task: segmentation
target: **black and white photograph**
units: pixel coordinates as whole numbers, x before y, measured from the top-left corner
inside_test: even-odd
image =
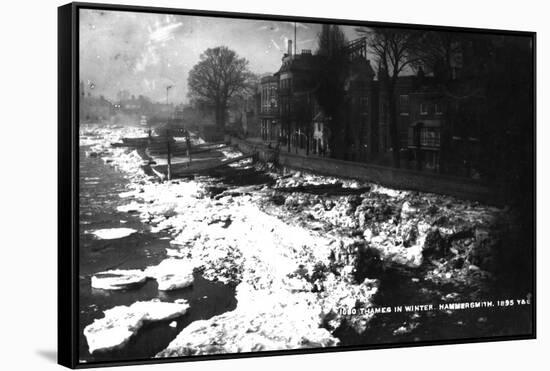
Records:
[[[378,22],[334,20],[106,6],[85,4],[76,8],[75,138],[75,245],[75,355],[79,366],[172,359],[186,360],[244,355],[371,348],[534,338],[535,329],[535,36],[532,32],[408,25]]]

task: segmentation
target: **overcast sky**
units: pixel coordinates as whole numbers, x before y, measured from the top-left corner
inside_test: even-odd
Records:
[[[125,89],[137,96],[142,94],[158,101],[166,101],[166,85],[176,85],[170,92],[169,101],[175,103],[186,102],[188,72],[199,60],[200,54],[208,48],[226,45],[248,60],[251,71],[260,74],[276,72],[280,68],[282,56],[286,49],[287,40],[294,38],[294,23],[206,17],[139,13],[132,12],[112,11],[80,10],[80,78],[94,95],[104,95],[107,99],[115,100],[118,91]],[[321,28],[320,24],[307,24],[297,23],[297,50],[308,49],[315,51],[317,44],[316,38]],[[342,27],[349,40],[353,39],[357,36],[353,27]]]

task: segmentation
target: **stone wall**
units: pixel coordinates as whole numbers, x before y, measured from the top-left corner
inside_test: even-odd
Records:
[[[314,156],[305,156],[286,152],[286,149],[282,149],[277,156],[277,151],[262,144],[256,143],[241,139],[226,136],[226,141],[237,147],[241,151],[245,153],[257,152],[260,161],[276,162],[281,166],[333,176],[356,179],[376,183],[393,188],[435,193],[449,195],[461,198],[494,204],[500,202],[487,184],[482,182],[470,179],[404,169],[400,169],[363,163],[339,160]]]

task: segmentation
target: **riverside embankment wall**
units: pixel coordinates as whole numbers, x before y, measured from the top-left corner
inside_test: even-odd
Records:
[[[282,166],[332,176],[356,179],[375,183],[393,188],[435,193],[449,195],[461,198],[489,203],[500,203],[488,185],[482,182],[470,179],[404,169],[400,169],[364,163],[346,161],[316,156],[306,156],[287,152],[284,150],[278,151],[263,144],[252,142],[234,137],[226,136],[226,141],[245,153],[256,153],[260,161],[275,162]]]

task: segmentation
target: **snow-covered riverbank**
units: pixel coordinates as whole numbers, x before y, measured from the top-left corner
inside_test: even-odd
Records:
[[[92,145],[90,155],[97,156],[126,174],[130,181],[127,191],[119,195],[126,202],[118,211],[137,212],[142,222],[170,236],[169,258],[158,266],[145,269],[142,277],[154,277],[159,283],[159,289],[175,289],[191,284],[189,269],[199,270],[206,279],[236,284],[237,308],[209,319],[194,322],[184,328],[158,357],[333,346],[341,342],[333,333],[344,324],[360,333],[365,331],[374,314],[367,312],[360,315],[344,316],[340,310],[371,306],[380,284],[375,273],[392,265],[415,269],[430,261],[430,268],[422,279],[435,282],[466,282],[475,287],[489,279],[493,245],[489,243],[492,223],[502,211],[495,208],[435,195],[392,190],[374,185],[287,170],[270,173],[276,186],[225,186],[221,193],[211,193],[217,180],[206,177],[160,183],[141,171],[142,160],[135,151],[109,146],[122,138],[143,136],[143,129],[102,127],[81,127],[81,144]],[[302,188],[289,192],[293,187],[341,183],[344,189],[366,188],[362,194],[325,196],[309,193]],[[85,332],[89,344],[95,344],[93,350],[100,350],[101,338],[108,337],[113,324],[125,320],[114,318],[110,310],[109,321],[97,321]],[[141,273],[132,271],[127,274],[139,278]],[[136,333],[140,326],[131,326],[132,333]],[[286,188],[284,193],[273,188]]]

